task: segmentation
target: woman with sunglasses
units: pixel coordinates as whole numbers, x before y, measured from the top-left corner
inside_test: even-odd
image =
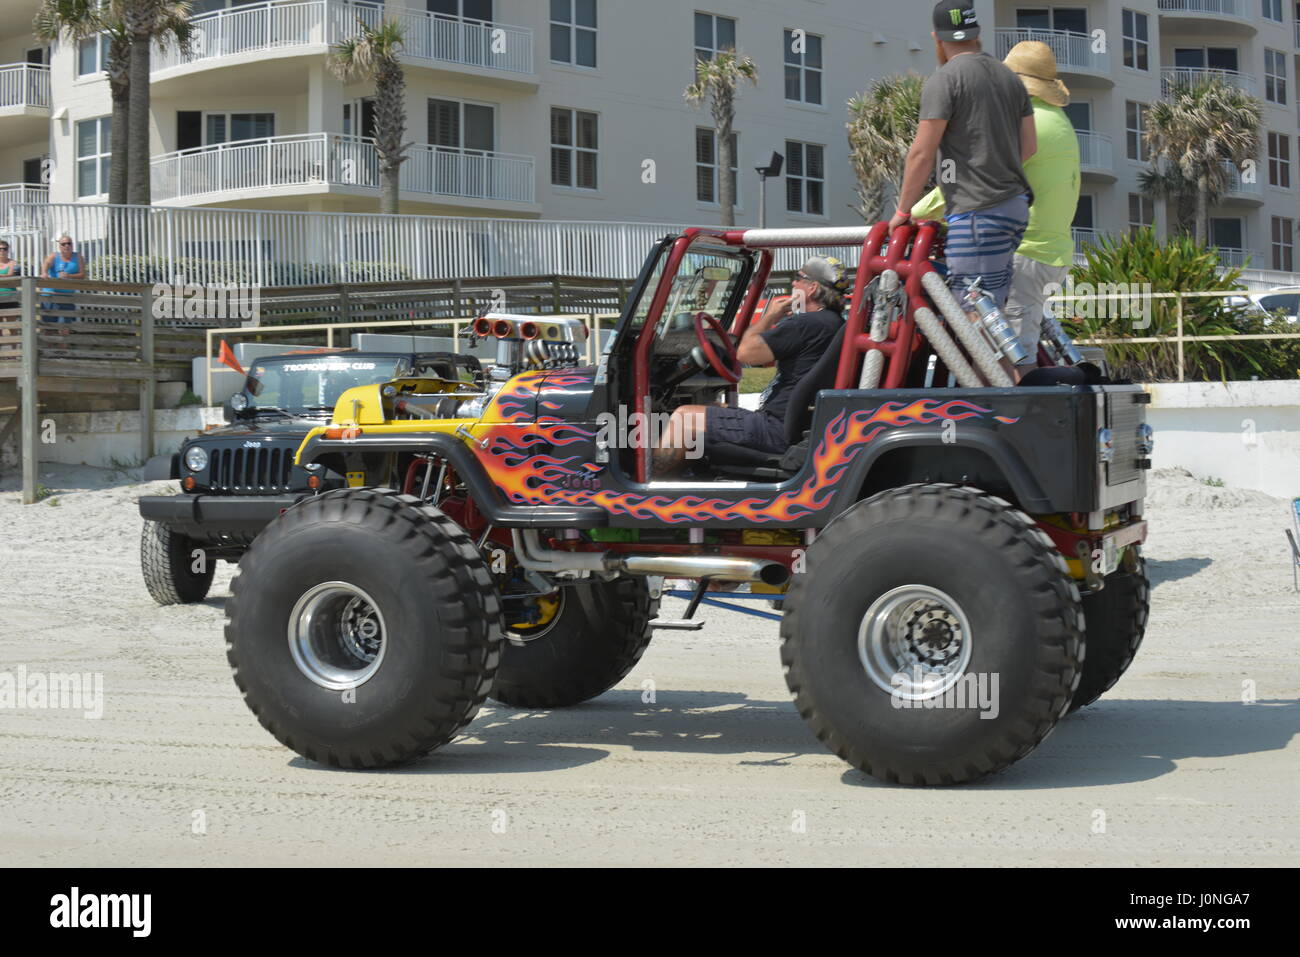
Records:
[[[43,264],[42,272],[48,279],[86,279],[86,274],[82,254],[73,250],[73,240],[65,233],[58,239],[58,251],[49,255]],[[46,315],[44,320],[55,323],[72,323],[75,317],[70,316]],[[75,309],[75,303],[63,303],[47,306],[50,311],[71,311]],[[51,289],[45,294],[74,295],[74,290]]]
[[[8,241],[0,240],[0,280],[21,276],[21,270],[18,262],[10,258],[10,247]],[[18,292],[16,287],[0,286],[0,310],[16,310],[20,304],[17,298]],[[7,328],[0,331],[0,337],[7,338],[18,333]],[[6,322],[18,317],[15,312],[13,315],[0,317]],[[6,345],[0,348],[7,350],[12,346]]]

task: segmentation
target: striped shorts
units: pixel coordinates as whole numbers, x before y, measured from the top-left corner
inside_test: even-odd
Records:
[[[1005,305],[1010,290],[1013,256],[1021,241],[1028,222],[1028,195],[1021,194],[990,207],[972,212],[946,216],[948,227],[945,251],[949,287],[960,300],[969,283],[979,277],[982,287],[992,295],[1000,307]]]

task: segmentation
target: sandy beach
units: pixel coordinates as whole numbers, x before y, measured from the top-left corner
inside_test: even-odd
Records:
[[[156,607],[139,574],[137,496],[171,487],[95,469],[49,466],[41,470],[52,495],[34,506],[21,506],[12,473],[0,485],[0,671],[101,673],[104,713],[97,720],[71,708],[0,710],[0,844],[10,865],[808,864],[813,865],[1297,865],[1300,854],[1300,602],[1288,569],[1286,501],[1254,492],[1208,486],[1177,470],[1153,475],[1147,555],[1154,585],[1147,641],[1128,675],[1101,702],[1062,722],[1040,749],[1001,775],[962,789],[920,790],[887,786],[852,770],[823,749],[796,714],[781,675],[775,624],[715,609],[699,633],[659,632],[637,668],[618,688],[579,708],[545,713],[488,706],[457,741],[413,766],[390,772],[340,772],[313,765],[276,743],[247,711],[228,672],[221,626],[231,567],[221,564],[210,598],[195,606]]]

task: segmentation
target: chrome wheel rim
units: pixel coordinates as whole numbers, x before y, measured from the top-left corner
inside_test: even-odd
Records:
[[[369,680],[381,666],[387,646],[384,619],[377,605],[365,591],[350,583],[331,581],[316,585],[301,596],[291,612],[288,627],[288,642],[294,662],[304,676],[319,686],[332,690],[346,690],[357,687]]]
[[[945,593],[930,586],[914,584],[896,587],[875,600],[862,618],[857,639],[859,659],[869,679],[887,693],[908,700],[923,700],[941,695],[956,684],[968,667],[972,650],[972,636],[968,618],[958,603]]]
[[[557,625],[565,610],[567,598],[565,588],[559,588],[556,593],[557,606],[548,619],[543,624],[521,628],[516,624],[512,627],[508,624],[504,634],[507,639],[517,644],[523,644],[537,640],[549,634]],[[504,594],[502,600],[508,600],[511,596]],[[509,618],[509,611],[504,617]]]

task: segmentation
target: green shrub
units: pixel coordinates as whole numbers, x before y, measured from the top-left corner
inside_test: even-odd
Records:
[[[1086,265],[1073,267],[1074,284],[1150,286],[1150,293],[1242,290],[1239,269],[1222,269],[1215,249],[1182,235],[1160,241],[1148,227],[1130,235],[1102,236],[1097,245],[1085,247]],[[1091,317],[1081,303],[1066,303],[1067,330],[1077,338],[1125,338],[1170,337],[1169,341],[1155,343],[1109,344],[1104,347],[1110,364],[1121,376],[1139,381],[1167,381],[1178,379],[1177,343],[1171,338],[1177,334],[1177,307],[1175,299],[1152,299],[1144,305],[1150,318],[1115,315],[1122,310],[1093,307]],[[1186,380],[1244,379],[1265,374],[1265,364],[1262,360],[1276,345],[1267,341],[1184,343]],[[1183,299],[1183,335],[1209,336],[1242,333],[1251,324],[1242,308],[1230,305],[1222,297]]]

